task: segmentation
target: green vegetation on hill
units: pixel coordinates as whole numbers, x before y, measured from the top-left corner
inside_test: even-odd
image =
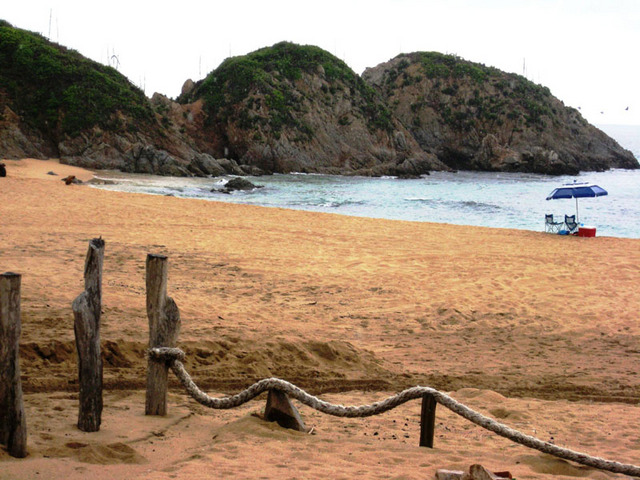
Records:
[[[499,70],[463,60],[455,55],[442,54],[437,52],[421,52],[420,57],[423,71],[428,77],[433,78],[439,77],[443,78],[452,77],[457,78],[470,77],[475,81],[480,83],[492,76],[497,76]]]
[[[192,166],[198,172],[226,170],[207,156],[221,155],[267,172],[290,171],[367,172],[371,174],[423,173],[426,169],[444,167],[443,162],[454,168],[497,169],[560,173],[610,165],[636,169],[637,161],[612,141],[593,142],[600,135],[575,110],[568,109],[545,88],[522,77],[434,51],[403,54],[358,76],[342,61],[320,48],[284,42],[238,57],[229,58],[177,100],[181,103],[202,102],[202,111],[197,104],[179,107],[160,95],[151,101],[118,71],[85,58],[77,52],[51,42],[40,35],[19,29],[0,19],[0,143],[16,155],[60,153],[72,161],[92,164],[96,168],[107,165],[134,171],[188,174]]]
[[[577,110],[566,107],[561,101],[553,96],[548,88],[534,83],[520,75],[509,73],[455,56],[432,52],[415,52],[399,55],[384,63],[366,70],[362,77],[378,90],[392,109],[394,115],[409,131],[422,149],[437,156],[440,161],[454,169],[501,171],[515,171],[556,174],[573,174],[580,170],[599,170],[614,166],[618,168],[637,168],[632,155],[586,121]]]
[[[58,139],[65,134],[72,136],[96,125],[106,130],[137,129],[137,123],[155,123],[153,111],[144,93],[114,69],[84,58],[77,52],[50,42],[40,35],[13,27],[5,21],[0,20],[0,100],[3,92],[9,99],[9,105],[25,121],[52,139]]]
[[[397,57],[402,59],[395,68],[387,72],[385,84],[388,93],[399,86],[406,87],[426,79],[431,80],[435,86],[427,97],[423,96],[412,107],[416,112],[426,105],[430,105],[440,112],[447,124],[460,131],[467,132],[482,123],[488,126],[500,126],[506,122],[511,123],[515,121],[529,127],[544,128],[544,117],[554,123],[556,114],[551,106],[552,96],[548,88],[534,83],[517,74],[508,74],[495,68],[465,60],[457,56],[435,52],[420,52],[413,54],[402,54]],[[406,69],[415,62],[419,64],[419,74],[410,75]],[[467,87],[464,93],[461,87]]]
[[[204,100],[209,123],[218,122],[225,123],[232,117],[240,118],[240,126],[248,130],[256,124],[269,126],[276,137],[285,126],[297,130],[309,139],[314,135],[312,129],[301,117],[306,112],[295,84],[306,74],[323,76],[329,86],[325,88],[325,94],[330,95],[344,89],[350,94],[357,93],[362,100],[358,106],[361,113],[368,121],[372,129],[392,129],[391,113],[378,96],[374,89],[369,86],[343,62],[327,52],[315,46],[302,46],[287,42],[281,42],[273,46],[261,49],[243,56],[228,58],[199,84],[194,91],[180,97],[178,101],[184,103],[200,98]],[[268,110],[268,116],[255,115],[254,111],[259,111],[263,101]]]

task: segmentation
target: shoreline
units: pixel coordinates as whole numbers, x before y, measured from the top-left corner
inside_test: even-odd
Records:
[[[568,179],[537,175],[505,174],[494,172],[459,172],[455,174],[437,174],[414,181],[391,178],[366,178],[314,175],[307,176],[309,181],[296,179],[297,175],[277,175],[250,179],[264,188],[249,192],[234,192],[230,196],[212,192],[212,187],[220,189],[220,178],[165,177],[148,174],[133,174],[109,171],[97,171],[92,184],[99,189],[185,198],[313,212],[323,212],[362,218],[384,219],[426,223],[439,223],[538,232],[543,231],[544,215],[552,212],[561,218],[564,213],[575,214],[573,203],[568,201],[544,202],[544,197],[560,183],[566,183]],[[598,227],[598,236],[640,239],[639,210],[629,202],[637,195],[628,188],[639,178],[636,171],[611,170],[596,178],[583,178],[611,188],[611,198],[607,197],[581,202],[585,224]],[[619,220],[626,208],[631,211],[630,221],[620,224]]]
[[[129,390],[145,378],[148,321],[146,315],[144,265],[148,252],[169,256],[168,292],[180,309],[183,324],[177,344],[187,352],[186,367],[197,383],[221,395],[271,376],[286,379],[341,404],[363,404],[418,384],[453,393],[488,416],[563,446],[629,463],[637,459],[640,388],[637,379],[640,297],[640,240],[610,237],[568,238],[536,232],[376,219],[110,191],[65,184],[59,180],[74,167],[37,160],[9,170],[7,178],[0,178],[0,270],[22,273],[21,369],[26,398],[30,456],[24,460],[12,459],[0,448],[0,466],[9,478],[74,478],[107,474],[112,478],[210,478],[212,464],[218,477],[255,478],[254,463],[265,479],[331,476],[330,458],[338,458],[333,478],[433,477],[436,468],[463,469],[474,463],[514,473],[518,478],[570,478],[578,474],[598,480],[621,477],[573,465],[518,446],[438,411],[434,451],[417,447],[418,403],[360,422],[323,416],[301,407],[305,423],[316,428],[316,436],[287,432],[252,415],[263,410],[264,396],[244,409],[213,413],[191,402],[173,382],[169,417],[152,419],[143,415],[142,392]],[[105,365],[105,423],[98,434],[85,434],[75,430],[77,370],[70,302],[83,290],[83,267],[89,239],[100,236],[106,241],[103,285],[102,346]],[[350,385],[349,390],[331,394],[330,386]],[[609,404],[590,401],[597,396],[609,398]]]

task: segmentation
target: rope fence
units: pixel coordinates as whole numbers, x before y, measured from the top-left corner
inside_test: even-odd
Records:
[[[157,362],[164,363],[171,369],[192,398],[202,405],[214,409],[228,409],[237,407],[253,399],[264,392],[274,390],[279,391],[320,412],[339,417],[359,418],[381,414],[409,401],[430,396],[438,403],[464,418],[483,428],[524,446],[567,460],[606,471],[640,477],[640,466],[631,465],[596,457],[552,444],[520,432],[475,411],[444,393],[430,387],[416,386],[369,405],[353,406],[335,405],[317,398],[298,387],[284,380],[276,378],[262,379],[236,395],[219,398],[210,397],[196,385],[182,363],[186,357],[184,352],[178,348],[158,347],[149,349],[149,358]]]
[[[263,393],[269,392],[264,416],[285,427],[305,431],[304,424],[290,397],[320,412],[337,417],[359,418],[381,414],[412,400],[422,399],[420,446],[433,447],[436,405],[439,404],[475,424],[521,445],[567,460],[602,470],[640,478],[640,467],[592,456],[555,445],[515,430],[475,411],[444,393],[430,387],[416,386],[369,405],[351,406],[337,405],[321,400],[289,382],[276,378],[263,379],[234,395],[218,398],[209,396],[198,387],[184,367],[185,353],[176,346],[181,321],[179,309],[166,291],[167,283],[168,260],[166,256],[148,254],[146,268],[147,312],[150,328],[145,415],[167,415],[168,372],[170,368],[192,398],[204,406],[215,409],[230,409],[244,404]],[[74,328],[79,359],[80,406],[78,428],[86,432],[99,431],[102,408],[102,369],[99,331],[101,296],[102,264],[104,242],[101,238],[91,240],[85,264],[85,291],[72,303],[75,319]],[[5,365],[0,371],[0,444],[4,444],[11,456],[21,458],[27,455],[26,443],[27,437],[18,355],[19,339],[21,331],[20,314],[20,274],[8,272],[0,275],[0,365]]]

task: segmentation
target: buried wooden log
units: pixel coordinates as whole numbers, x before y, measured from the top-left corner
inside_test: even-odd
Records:
[[[173,299],[167,296],[168,257],[160,255],[148,254],[146,264],[146,289],[147,293],[146,304],[150,330],[149,339],[149,348],[160,347],[175,347],[180,329],[180,317],[179,310]],[[148,363],[145,415],[167,415],[168,363],[149,358]]]
[[[74,329],[78,359],[79,397],[79,409],[77,426],[81,430],[87,432],[96,432],[100,429],[103,406],[103,366],[100,343],[101,289],[105,241],[100,238],[95,238],[90,241],[85,263],[84,273],[85,289],[72,303],[72,308],[74,315]]]
[[[288,396],[283,391],[273,389],[269,391],[264,416],[269,421],[276,421],[281,427],[295,430],[305,432],[306,428],[304,423],[297,409],[292,403]]]
[[[420,439],[419,446],[424,447],[433,448],[434,439],[435,419],[436,409],[437,403],[435,397],[431,394],[425,393],[422,398],[421,420]]]
[[[21,332],[21,313],[20,298],[21,274],[8,272],[0,275],[0,443],[5,445],[9,454],[14,457],[22,458],[27,456],[27,430],[20,375],[19,360],[19,340]]]

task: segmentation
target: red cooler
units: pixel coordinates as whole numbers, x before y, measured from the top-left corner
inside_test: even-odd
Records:
[[[578,236],[581,237],[595,237],[596,235],[596,227],[594,227],[580,226],[578,232]]]

